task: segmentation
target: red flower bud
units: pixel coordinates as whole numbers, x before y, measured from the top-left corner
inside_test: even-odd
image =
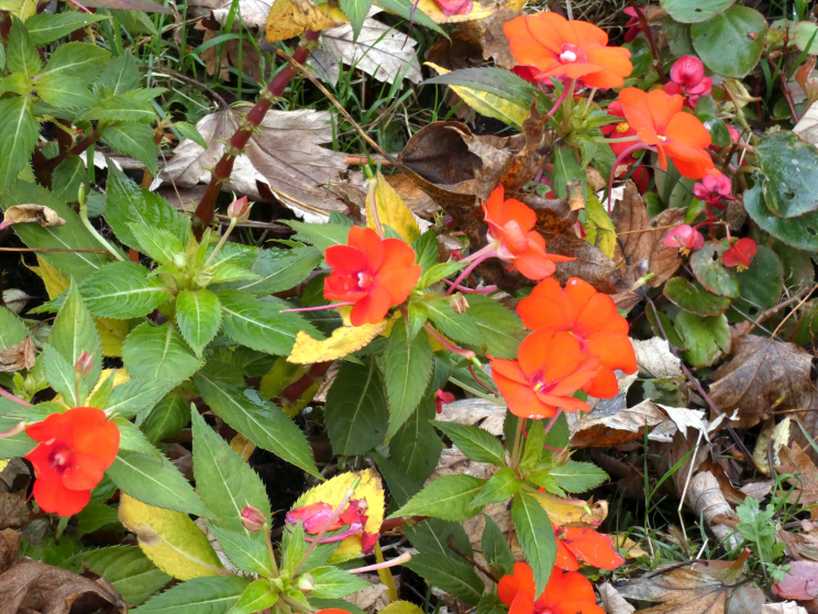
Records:
[[[74,368],[77,374],[81,377],[88,375],[91,371],[93,367],[93,358],[87,351],[83,351],[78,357],[75,363]]]
[[[249,531],[256,532],[262,529],[266,523],[264,516],[260,510],[251,505],[246,505],[241,512],[241,520],[244,527]]]
[[[252,205],[248,200],[246,195],[231,202],[227,209],[227,214],[229,218],[233,218],[239,221],[243,221],[249,218],[249,215]]]
[[[441,11],[447,16],[468,14],[472,9],[472,0],[435,0]]]
[[[757,251],[757,244],[753,239],[747,238],[741,238],[734,243],[722,256],[722,263],[727,267],[735,267],[740,270],[749,268]]]
[[[684,55],[675,61],[671,68],[670,73],[671,80],[675,83],[685,88],[689,88],[698,85],[704,77],[704,65],[698,57],[691,55]]]

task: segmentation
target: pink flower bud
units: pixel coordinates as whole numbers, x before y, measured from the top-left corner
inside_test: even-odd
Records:
[[[689,88],[695,86],[701,82],[704,77],[704,66],[702,62],[698,57],[691,55],[684,55],[677,59],[672,66],[670,72],[671,80],[684,88]]]
[[[723,253],[722,258],[722,262],[725,267],[735,267],[741,270],[749,268],[757,252],[757,244],[753,239],[747,238],[741,238],[734,243],[730,248]]]
[[[77,374],[81,377],[83,377],[89,374],[93,368],[93,358],[87,351],[83,351],[78,357],[75,363],[74,368]]]
[[[252,204],[250,204],[246,195],[231,202],[227,209],[227,216],[230,218],[234,218],[242,222],[248,218]]]
[[[720,204],[722,200],[727,200],[732,199],[732,186],[730,178],[719,171],[715,171],[708,174],[693,186],[693,194],[699,199],[711,205],[716,205]]]
[[[704,237],[698,230],[687,224],[682,224],[671,229],[666,232],[661,241],[662,245],[666,247],[679,249],[685,251],[689,251],[699,249],[704,246]]]
[[[468,14],[472,9],[472,0],[435,0],[441,11],[447,16]]]
[[[262,529],[266,525],[266,520],[260,510],[250,505],[246,505],[241,512],[241,520],[244,527],[249,531],[256,532]]]

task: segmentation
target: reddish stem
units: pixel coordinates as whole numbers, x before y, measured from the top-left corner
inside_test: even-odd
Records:
[[[255,104],[242,120],[238,128],[228,142],[225,152],[212,171],[211,180],[204,195],[197,206],[194,217],[195,234],[200,238],[205,228],[212,222],[217,198],[223,185],[230,178],[236,158],[240,155],[256,128],[260,125],[275,98],[281,96],[296,72],[292,65],[288,64],[275,76],[261,93]],[[298,63],[305,63],[312,49],[320,34],[314,31],[307,31],[304,35],[304,40],[291,57]]]
[[[612,191],[617,169],[625,160],[635,152],[639,150],[652,150],[650,146],[640,141],[633,144],[621,152],[616,159],[612,167],[609,175],[607,199],[607,212],[610,214],[613,208],[613,200]]]

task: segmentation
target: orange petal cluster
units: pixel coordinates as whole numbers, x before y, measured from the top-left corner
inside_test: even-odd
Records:
[[[618,100],[629,125],[635,131],[641,142],[656,149],[660,169],[667,170],[669,158],[683,177],[699,180],[714,169],[714,164],[708,151],[711,141],[711,136],[700,120],[690,113],[683,111],[684,99],[681,95],[671,95],[659,89],[647,92],[634,88],[625,88],[620,92]]]
[[[555,529],[556,547],[555,566],[566,571],[575,571],[579,569],[581,562],[600,569],[613,570],[624,564],[624,559],[615,549],[611,537],[586,527],[560,527]]]
[[[593,587],[589,580],[578,571],[565,571],[557,567],[553,569],[547,585],[540,596],[536,596],[533,573],[529,565],[523,562],[516,562],[514,566],[512,575],[506,575],[498,582],[498,597],[509,609],[509,614],[604,614],[604,610],[597,605]]]
[[[34,498],[43,511],[67,517],[80,512],[89,501],[91,492],[103,478],[105,470],[113,463],[119,449],[120,435],[117,425],[109,420],[103,410],[87,407],[77,407],[62,413],[52,414],[42,421],[28,426],[25,432],[39,444],[25,456],[34,467],[36,477],[33,490]]]
[[[554,333],[567,331],[575,339],[582,352],[596,360],[595,373],[579,387],[589,395],[599,398],[610,398],[619,393],[615,370],[632,373],[638,369],[632,344],[628,336],[629,328],[627,320],[618,313],[615,303],[608,294],[601,293],[582,279],[570,277],[563,288],[555,279],[546,279],[539,283],[528,296],[518,303],[517,312],[526,326],[537,331]]]
[[[547,82],[552,78],[574,79],[587,87],[598,88],[618,88],[623,86],[625,78],[631,74],[633,68],[630,59],[630,53],[625,47],[608,47],[608,37],[604,30],[588,22],[577,20],[568,20],[553,11],[516,17],[504,24],[504,33],[509,42],[511,52],[518,65],[535,69],[534,77],[537,82]]]
[[[536,214],[532,209],[517,199],[505,199],[504,186],[498,185],[491,193],[483,206],[484,218],[489,228],[489,239],[499,244],[498,256],[509,263],[525,277],[532,280],[541,280],[555,273],[555,263],[573,260],[572,258],[546,252],[546,241],[534,228],[536,224]]]
[[[372,228],[352,227],[349,232],[347,244],[331,246],[325,250],[325,259],[332,272],[324,279],[324,297],[329,300],[352,303],[350,319],[353,326],[383,321],[390,309],[405,302],[414,288],[421,274],[421,269],[416,260],[416,256],[411,246],[399,239],[393,238],[382,239]]]

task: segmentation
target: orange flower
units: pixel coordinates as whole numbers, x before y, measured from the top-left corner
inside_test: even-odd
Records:
[[[498,582],[498,597],[509,609],[509,614],[604,614],[604,610],[597,605],[593,587],[589,580],[577,571],[564,571],[556,567],[552,571],[548,584],[542,594],[536,599],[533,573],[528,563],[518,562],[514,564],[513,575],[506,575]]]
[[[81,511],[89,501],[91,492],[102,479],[105,471],[113,463],[119,448],[120,435],[116,424],[110,421],[102,410],[88,407],[72,408],[64,413],[52,414],[42,421],[28,426],[25,432],[34,440],[41,443],[25,456],[34,465],[36,479],[33,490],[34,498],[43,511],[68,517]]]
[[[619,315],[614,301],[606,294],[598,292],[589,283],[571,276],[563,289],[555,279],[542,280],[533,290],[530,295],[518,302],[517,311],[526,326],[537,331],[570,331],[577,340],[582,350],[598,359],[598,368],[593,378],[583,385],[583,390],[592,396],[599,398],[610,398],[618,394],[618,386],[614,370],[618,369],[628,373],[634,373],[637,367],[634,350],[628,335],[629,326],[627,320]]]
[[[542,330],[528,335],[519,346],[517,360],[492,359],[490,363],[493,380],[506,401],[509,410],[517,416],[536,419],[553,416],[559,408],[569,411],[588,411],[588,404],[572,396],[592,379],[598,370],[599,361],[582,351],[579,341],[571,333]]]
[[[384,319],[389,309],[404,302],[413,290],[421,274],[413,249],[402,240],[393,238],[382,239],[371,228],[353,227],[349,231],[347,244],[330,246],[325,252],[325,259],[332,272],[324,279],[324,296],[329,300],[342,301],[353,305],[350,318],[352,325],[357,326],[367,323],[377,323]]]
[[[683,176],[692,179],[700,179],[715,168],[707,149],[711,144],[711,136],[702,123],[692,114],[682,111],[684,100],[681,95],[670,95],[659,89],[647,92],[634,88],[625,88],[620,92],[619,99],[626,119],[643,143],[656,148],[660,168],[666,170],[668,165],[667,161],[669,157]]]
[[[568,571],[575,571],[579,569],[580,561],[601,569],[612,570],[622,565],[625,561],[614,548],[611,537],[589,528],[560,527],[555,529],[556,543],[557,548],[555,565],[561,569]]]
[[[624,79],[633,72],[629,51],[621,47],[607,47],[608,37],[603,30],[588,22],[576,20],[567,20],[553,11],[515,17],[504,24],[504,32],[509,42],[511,52],[518,65],[536,68],[535,81],[548,82],[552,77],[559,78],[576,79],[586,86],[594,88],[616,88],[624,86]]]
[[[515,199],[504,199],[504,186],[498,185],[492,192],[483,206],[485,220],[489,227],[489,240],[499,244],[498,257],[511,263],[514,268],[524,276],[532,280],[544,279],[555,272],[555,262],[573,261],[573,258],[547,253],[545,239],[533,229],[536,224],[536,214],[530,207]]]

